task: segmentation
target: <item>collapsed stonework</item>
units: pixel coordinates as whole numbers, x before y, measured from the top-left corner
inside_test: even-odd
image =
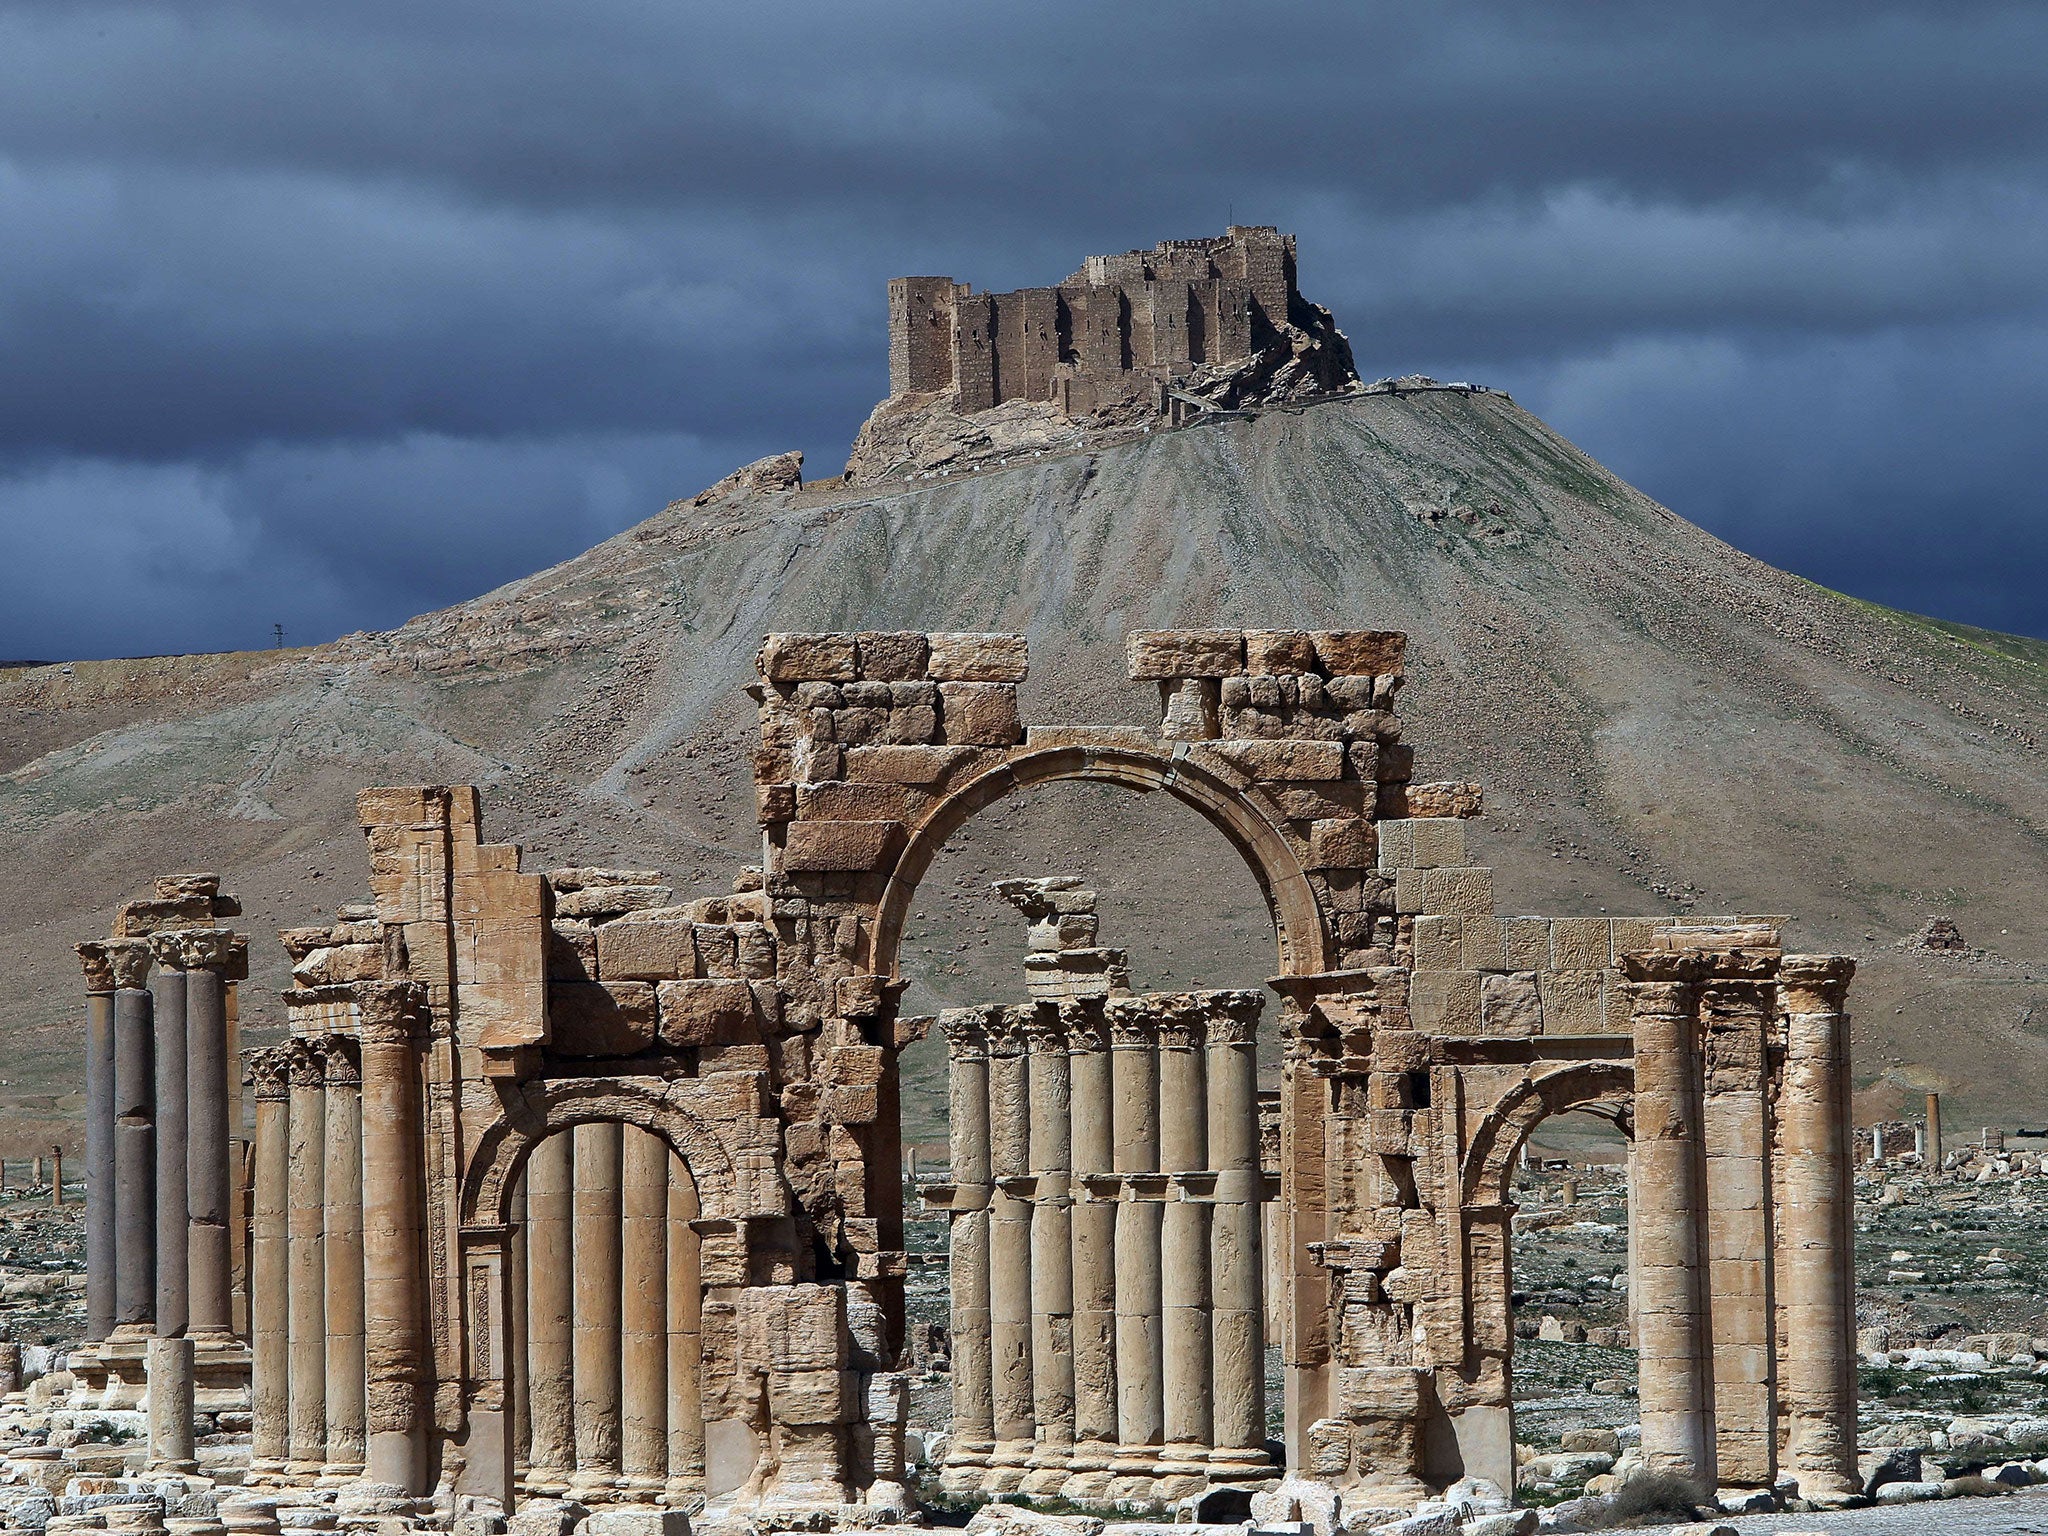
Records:
[[[983,295],[949,277],[902,277],[889,283],[890,392],[864,425],[849,461],[848,478],[857,484],[993,453],[1022,453],[1068,444],[1078,424],[1089,431],[1184,419],[1203,410],[1302,400],[1358,384],[1348,343],[1328,311],[1303,299],[1295,282],[1295,238],[1269,226],[1233,226],[1221,237],[1175,241],[1112,256],[1093,256],[1059,285]]]
[[[952,1489],[1153,1503],[1220,1486],[1256,1490],[1260,1514],[1330,1524],[1338,1507],[1404,1509],[1466,1478],[1515,1486],[1509,1275],[1513,1169],[1530,1131],[1548,1115],[1599,1105],[1628,1129],[1644,1456],[1710,1486],[1770,1489],[1785,1469],[1811,1498],[1856,1488],[1846,958],[1784,954],[1776,919],[1550,919],[1497,916],[1490,872],[1466,856],[1476,785],[1418,782],[1396,711],[1407,642],[1397,633],[1201,630],[1130,635],[1129,677],[1158,691],[1156,730],[1025,725],[1017,704],[1029,652],[1016,635],[770,634],[758,655],[755,787],[764,858],[728,894],[679,903],[653,870],[522,871],[519,848],[487,842],[474,788],[373,788],[359,798],[374,899],[326,926],[289,931],[291,1040],[247,1058],[256,1104],[248,1225],[254,1483],[371,1487],[385,1516],[492,1522],[534,1496],[864,1523],[912,1518],[897,1053],[923,1026],[898,1017],[898,945],[921,877],[951,834],[1004,796],[1059,779],[1173,794],[1220,831],[1252,869],[1275,923],[1274,993],[1138,994],[1075,882],[1007,881],[1001,893],[1033,923],[1025,1002],[950,1012],[952,1178],[955,1431],[942,1476]],[[1277,1127],[1264,1151],[1253,1042],[1263,1027],[1281,1042]],[[1269,1334],[1282,1352],[1284,1433],[1269,1449],[1259,1362]]]

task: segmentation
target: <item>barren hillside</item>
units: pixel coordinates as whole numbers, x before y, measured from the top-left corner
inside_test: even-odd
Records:
[[[350,812],[359,784],[446,779],[484,784],[493,832],[526,843],[533,865],[592,860],[662,865],[687,893],[719,888],[756,854],[746,754],[752,653],[766,629],[992,628],[1030,635],[1032,719],[1139,721],[1153,700],[1121,679],[1124,630],[1185,624],[1399,627],[1415,637],[1403,712],[1423,777],[1473,777],[1490,792],[1476,846],[1499,867],[1503,909],[1565,913],[1758,910],[1796,914],[1794,941],[1859,954],[1857,1071],[1869,1111],[1925,1086],[1953,1095],[1948,1124],[2041,1122],[2037,1085],[2048,1080],[2048,646],[1929,622],[1851,600],[1759,564],[1647,500],[1501,396],[1427,393],[1286,409],[915,485],[766,492],[674,507],[563,566],[396,630],[306,651],[37,668],[0,674],[0,876],[8,885],[0,1000],[0,1149],[19,1155],[67,1120],[78,1078],[78,972],[69,948],[158,871],[219,867],[243,897],[257,938],[359,895],[367,873]],[[1248,980],[1266,964],[1251,885],[1223,845],[1179,808],[1076,788],[1012,805],[968,832],[928,879],[914,964],[924,1002],[1012,991],[1021,935],[984,883],[1007,872],[1089,873],[1104,889],[1105,942],[1129,943],[1141,982]],[[1903,943],[1933,911],[1954,916],[1975,953],[1928,957]],[[259,1023],[282,973],[282,952],[263,943],[246,1011]]]

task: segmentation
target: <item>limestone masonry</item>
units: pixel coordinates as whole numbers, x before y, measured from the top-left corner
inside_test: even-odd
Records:
[[[763,858],[725,893],[680,901],[652,869],[523,870],[518,847],[487,840],[473,787],[377,787],[359,796],[372,900],[281,936],[294,964],[287,1041],[244,1054],[255,1119],[245,1173],[231,1182],[227,1048],[243,951],[215,876],[177,877],[122,914],[114,940],[86,945],[90,1339],[71,1355],[66,1424],[147,1401],[149,1441],[112,1475],[85,1477],[79,1436],[8,1452],[12,1474],[115,1499],[125,1530],[161,1529],[130,1476],[181,1479],[182,1530],[455,1529],[611,1533],[824,1528],[919,1520],[923,1498],[1019,1495],[1154,1512],[1191,1498],[1328,1531],[1372,1529],[1452,1490],[1516,1487],[1510,1275],[1514,1173],[1531,1130],[1552,1114],[1592,1108],[1630,1133],[1631,1299],[1644,1463],[1714,1488],[1838,1501],[1858,1491],[1846,998],[1851,961],[1783,952],[1777,920],[1503,917],[1465,841],[1480,789],[1419,779],[1396,712],[1407,639],[1381,631],[1167,630],[1128,636],[1128,677],[1158,700],[1153,729],[1027,724],[1017,700],[1030,660],[1021,636],[965,633],[769,634],[757,655],[754,775]],[[921,877],[952,833],[1004,797],[1059,779],[1171,794],[1208,820],[1247,861],[1274,920],[1271,990],[1134,994],[1123,950],[1103,946],[1093,895],[1070,878],[1004,880],[997,890],[1030,923],[1022,1000],[947,1012],[951,1177],[926,1193],[950,1222],[952,1432],[928,1473],[914,1455],[898,1055],[930,1022],[899,1018],[899,946]],[[199,1475],[194,1414],[250,1435]],[[1279,1093],[1262,1116],[1255,1043],[1278,1038]],[[1282,1433],[1267,1437],[1266,1342],[1279,1346]]]

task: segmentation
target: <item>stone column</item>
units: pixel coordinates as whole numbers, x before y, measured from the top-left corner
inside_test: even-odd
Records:
[[[701,1212],[695,1184],[680,1156],[668,1159],[668,1281],[666,1314],[668,1333],[668,1459],[671,1496],[702,1495],[705,1489],[705,1436],[702,1394],[702,1289],[701,1242],[695,1226]]]
[[[115,1121],[114,1055],[114,976],[103,944],[77,945],[87,985],[85,1090],[86,1094],[85,1152],[87,1192],[86,1233],[87,1277],[87,1342],[101,1342],[113,1328],[114,1313],[116,1232],[115,1221],[116,1178],[114,1163]]]
[[[617,1122],[578,1125],[574,1130],[574,1217],[573,1246],[575,1289],[573,1338],[576,1486],[589,1492],[615,1487],[620,1471],[620,1329],[621,1271],[620,1247],[622,1128]]]
[[[1013,1492],[1020,1484],[1035,1442],[1035,1406],[1031,1320],[1032,1264],[1030,1201],[1025,1197],[1029,1159],[1028,1072],[1022,1029],[1034,1010],[1027,1006],[991,1011],[989,1063],[991,1174],[989,1293],[995,1450],[986,1489],[992,1492]]]
[[[248,1052],[248,1075],[255,1092],[255,1113],[249,1278],[252,1363],[252,1469],[266,1473],[281,1471],[289,1450],[289,1329],[288,1188],[290,1175],[288,1046]]]
[[[246,971],[246,941],[225,930],[193,930],[183,935],[182,962],[185,967],[186,1009],[185,1077],[189,1144],[184,1201],[188,1218],[188,1331],[213,1349],[231,1344],[233,1336],[233,1269],[230,1197],[231,1120],[235,1097],[230,1090],[227,989],[231,981]]]
[[[1943,1144],[1940,1108],[1940,1097],[1938,1093],[1927,1093],[1925,1101],[1925,1122],[1923,1136],[1923,1168],[1930,1173],[1940,1173],[1943,1163]]]
[[[563,1131],[545,1137],[529,1153],[526,1172],[528,1219],[528,1322],[527,1387],[530,1399],[529,1484],[538,1492],[558,1493],[565,1490],[575,1463],[575,1410],[572,1332],[574,1309],[574,1279],[572,1234],[573,1132]]]
[[[1849,1022],[1842,1009],[1855,962],[1845,957],[1786,955],[1780,970],[1781,1004],[1787,1016],[1785,1075],[1779,1103],[1784,1147],[1782,1178],[1783,1229],[1788,1246],[1781,1272],[1787,1328],[1782,1394],[1788,1421],[1787,1457],[1803,1497],[1830,1499],[1857,1491],[1857,1401],[1852,1241],[1853,1173],[1849,1151]]]
[[[621,1272],[622,1276],[621,1335],[621,1468],[629,1488],[651,1500],[658,1495],[668,1476],[668,1437],[667,1240],[670,1148],[662,1137],[639,1127],[623,1127]]]
[[[1104,1008],[1111,1035],[1113,1170],[1121,1179],[1114,1229],[1114,1293],[1119,1452],[1112,1467],[1120,1476],[1150,1483],[1164,1439],[1161,1260],[1162,1206],[1152,1185],[1160,1165],[1158,1021],[1146,999],[1111,999]],[[1124,1489],[1139,1497],[1149,1497],[1149,1486]]]
[[[1776,1002],[1775,957],[1731,952],[1713,955],[1702,1001],[1704,1053],[1703,1131],[1716,1465],[1723,1486],[1770,1488],[1776,1477],[1777,1408],[1773,1365],[1775,1320],[1771,1146],[1767,1043]]]
[[[1075,1378],[1072,1329],[1073,1295],[1070,1209],[1071,1139],[1068,1043],[1057,1006],[1040,1003],[1026,1025],[1028,1113],[1028,1154],[1032,1188],[1031,1237],[1033,1392],[1036,1427],[1035,1473],[1024,1484],[1027,1491],[1057,1493],[1069,1474],[1075,1429]]]
[[[1705,1205],[1698,1019],[1701,960],[1692,954],[1647,953],[1624,957],[1632,1009],[1635,1132],[1629,1168],[1631,1226],[1636,1236],[1634,1302],[1643,1452],[1649,1465],[1712,1487],[1717,1476],[1713,1429],[1713,1382],[1708,1330],[1704,1229]]]
[[[523,1170],[515,1182],[510,1199],[509,1214],[511,1229],[507,1304],[509,1309],[512,1340],[511,1366],[506,1373],[506,1389],[511,1408],[515,1474],[527,1465],[532,1434],[529,1370],[528,1299],[529,1283],[528,1222],[529,1218],[526,1174]]]
[[[287,1067],[290,1083],[288,1231],[290,1366],[288,1459],[295,1474],[316,1475],[326,1460],[325,1190],[326,1132],[325,1066],[318,1041],[302,1037],[295,1039]]]
[[[113,1324],[147,1329],[154,1323],[156,1294],[156,1231],[153,1031],[151,995],[147,987],[151,948],[145,939],[111,941],[106,946],[117,984],[114,1000],[115,1222],[116,1293]]]
[[[1170,1182],[1162,1219],[1161,1280],[1166,1457],[1161,1460],[1165,1470],[1198,1475],[1212,1441],[1212,1392],[1209,1206],[1189,1196],[1196,1193],[1177,1180]],[[1204,1067],[1205,1028],[1199,1009],[1183,1004],[1161,1022],[1159,1082],[1161,1170],[1171,1175],[1207,1170],[1207,1098]]]
[[[156,934],[150,939],[154,964],[151,980],[155,1093],[155,1239],[156,1251],[155,1318],[157,1332],[163,1336],[183,1336],[189,1321],[188,1111],[187,1090],[187,979],[182,932]]]
[[[1255,1038],[1262,1000],[1257,993],[1243,992],[1213,996],[1207,1018],[1208,1160],[1217,1177],[1210,1212],[1213,1386],[1211,1477],[1220,1480],[1264,1473],[1271,1468],[1265,1445],[1263,1261],[1261,1223],[1262,1177]]]
[[[990,1279],[991,1121],[988,1036],[984,1009],[952,1009],[938,1015],[949,1051],[949,1108],[948,1141],[953,1189],[949,1230],[952,1432],[948,1444],[947,1469],[961,1468],[966,1478],[947,1482],[955,1492],[979,1491],[979,1478],[967,1470],[986,1468],[995,1443],[991,1350]]]
[[[364,1295],[361,1081],[358,1043],[338,1038],[327,1041],[325,1052],[325,1197],[324,1276],[326,1460],[328,1477],[355,1477],[363,1471],[367,1431]]]
[[[148,1401],[148,1469],[151,1473],[190,1474],[198,1472],[194,1417],[194,1342],[186,1337],[158,1337],[150,1340],[147,1347]]]
[[[1076,1452],[1072,1460],[1080,1479],[1068,1487],[1067,1497],[1092,1503],[1107,1495],[1107,1478],[1118,1436],[1116,1379],[1115,1242],[1116,1202],[1101,1195],[1115,1168],[1112,1069],[1107,1025],[1099,1001],[1067,1003],[1074,1196],[1071,1206],[1073,1282],[1073,1340]]]
[[[416,1028],[426,989],[415,982],[357,983],[362,1099],[366,1403],[366,1477],[371,1482],[400,1487],[415,1496],[426,1492],[426,1424],[422,1389],[426,1322],[421,1250],[424,1174]]]

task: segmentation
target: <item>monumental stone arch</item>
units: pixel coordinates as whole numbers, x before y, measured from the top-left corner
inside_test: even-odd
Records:
[[[1156,730],[1026,725],[1017,708],[1028,652],[1020,636],[908,633],[769,635],[759,654],[753,763],[762,857],[723,893],[679,902],[653,870],[521,870],[519,848],[485,841],[474,788],[372,788],[359,797],[373,899],[282,937],[294,965],[287,1042],[244,1055],[255,1098],[245,1292],[259,1484],[360,1477],[421,1512],[510,1508],[531,1492],[873,1521],[911,1509],[899,1052],[925,1025],[898,1018],[897,948],[916,883],[950,833],[1013,789],[1068,778],[1167,792],[1193,806],[1245,856],[1274,916],[1277,965],[1269,990],[1133,994],[1082,893],[1055,879],[999,886],[1033,923],[1025,1001],[950,1012],[952,1180],[955,1433],[939,1479],[959,1491],[1156,1501],[1232,1485],[1273,1519],[1412,1504],[1466,1475],[1515,1482],[1507,1279],[1515,1153],[1538,1119],[1588,1103],[1629,1117],[1634,1312],[1646,1459],[1717,1486],[1770,1487],[1784,1467],[1810,1496],[1845,1492],[1856,1477],[1845,958],[1784,953],[1778,919],[1503,917],[1465,839],[1477,786],[1418,782],[1395,709],[1406,639],[1391,633],[1203,630],[1130,635],[1130,679],[1159,697]],[[221,1121],[179,1074],[144,1083],[114,1047],[151,1026],[151,964],[207,1049],[225,1030],[209,965],[235,952],[216,878],[175,876],[83,953],[89,997],[89,1159],[145,1165],[158,1126]],[[83,1391],[132,1383],[160,1301],[221,1313],[213,1180],[192,1173],[190,1208],[132,1181],[95,1177]],[[1276,1154],[1261,1154],[1253,1027],[1282,1042]],[[1268,1337],[1284,1361],[1282,1445],[1268,1451],[1260,1361]]]

